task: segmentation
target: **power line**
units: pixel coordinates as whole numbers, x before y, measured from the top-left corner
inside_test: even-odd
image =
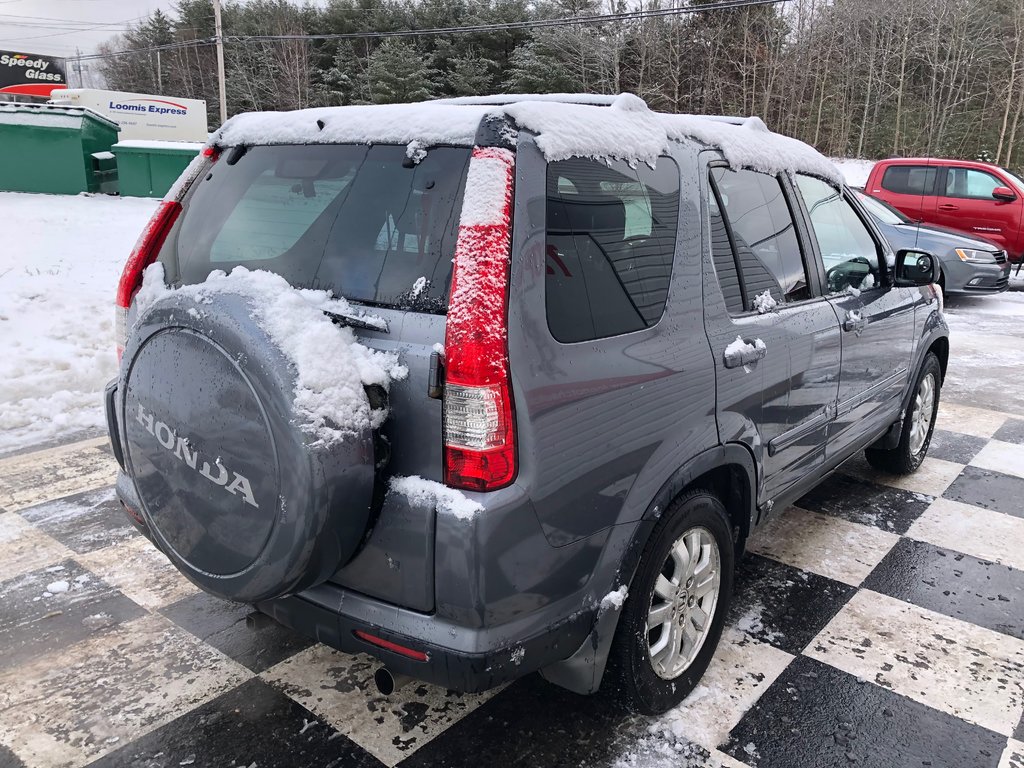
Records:
[[[586,16],[577,16],[448,27],[386,31],[370,31],[330,34],[273,35],[225,36],[223,41],[234,44],[297,40],[310,40],[323,41],[349,39],[371,39],[399,37],[433,36],[447,34],[459,34],[532,29],[629,21],[696,14],[722,10],[733,10],[759,6],[778,5],[792,0],[720,0],[702,5],[642,10]],[[210,37],[161,45],[74,57],[76,61],[103,59],[192,46],[205,47],[215,44],[215,37]]]

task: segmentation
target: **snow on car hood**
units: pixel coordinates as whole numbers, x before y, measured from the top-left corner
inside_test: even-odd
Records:
[[[487,118],[506,118],[536,135],[536,144],[548,161],[576,156],[652,163],[667,150],[672,140],[692,139],[722,151],[729,164],[773,174],[802,171],[842,183],[842,174],[832,162],[802,141],[770,132],[758,117],[747,118],[738,124],[718,118],[652,112],[643,100],[629,93],[610,98],[587,94],[572,97],[576,103],[558,102],[544,96],[519,96],[517,102],[501,96],[407,104],[331,107],[282,112],[257,112],[235,115],[211,136],[211,144],[220,146],[303,143],[371,143],[472,146],[480,123]]]
[[[363,386],[377,384],[387,389],[391,381],[405,379],[408,370],[399,364],[397,354],[370,349],[357,340],[351,327],[336,326],[325,312],[348,316],[358,315],[346,301],[326,291],[294,288],[280,275],[264,271],[251,271],[239,265],[229,274],[215,269],[204,282],[175,289],[165,285],[163,265],[157,262],[146,269],[142,288],[134,299],[138,318],[157,301],[167,296],[187,296],[207,304],[217,292],[229,292],[248,298],[252,316],[269,335],[294,367],[296,376],[293,397],[295,411],[301,420],[300,427],[318,443],[331,445],[365,429],[379,427],[387,417],[386,410],[371,408]]]

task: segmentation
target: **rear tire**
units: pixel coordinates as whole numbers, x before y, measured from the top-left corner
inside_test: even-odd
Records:
[[[652,533],[631,584],[610,654],[604,686],[617,704],[630,711],[648,715],[660,714],[681,702],[700,681],[717,648],[732,595],[735,554],[727,512],[719,499],[709,491],[697,488],[681,495],[669,506]]]
[[[942,380],[941,367],[935,353],[928,352],[916,379],[914,393],[904,419],[899,443],[895,449],[866,449],[865,456],[870,466],[887,473],[897,475],[905,475],[916,471],[926,456],[934,429]]]

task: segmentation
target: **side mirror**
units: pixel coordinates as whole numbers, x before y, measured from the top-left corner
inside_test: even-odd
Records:
[[[899,287],[915,287],[928,285],[936,281],[937,273],[937,260],[930,252],[913,249],[900,249],[896,255],[896,263],[894,275],[894,286]]]
[[[1009,202],[1014,200],[1018,197],[1011,188],[1004,186],[1000,186],[993,189],[992,196],[996,200]]]

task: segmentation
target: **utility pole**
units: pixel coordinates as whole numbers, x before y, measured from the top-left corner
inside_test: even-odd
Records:
[[[220,117],[221,125],[227,121],[226,89],[225,80],[225,73],[221,8],[221,4],[220,0],[212,0],[215,17],[215,26],[217,61],[219,96]]]
[[[158,86],[158,93],[163,94],[162,76],[161,55],[161,51],[158,49],[156,52],[157,72]]]

